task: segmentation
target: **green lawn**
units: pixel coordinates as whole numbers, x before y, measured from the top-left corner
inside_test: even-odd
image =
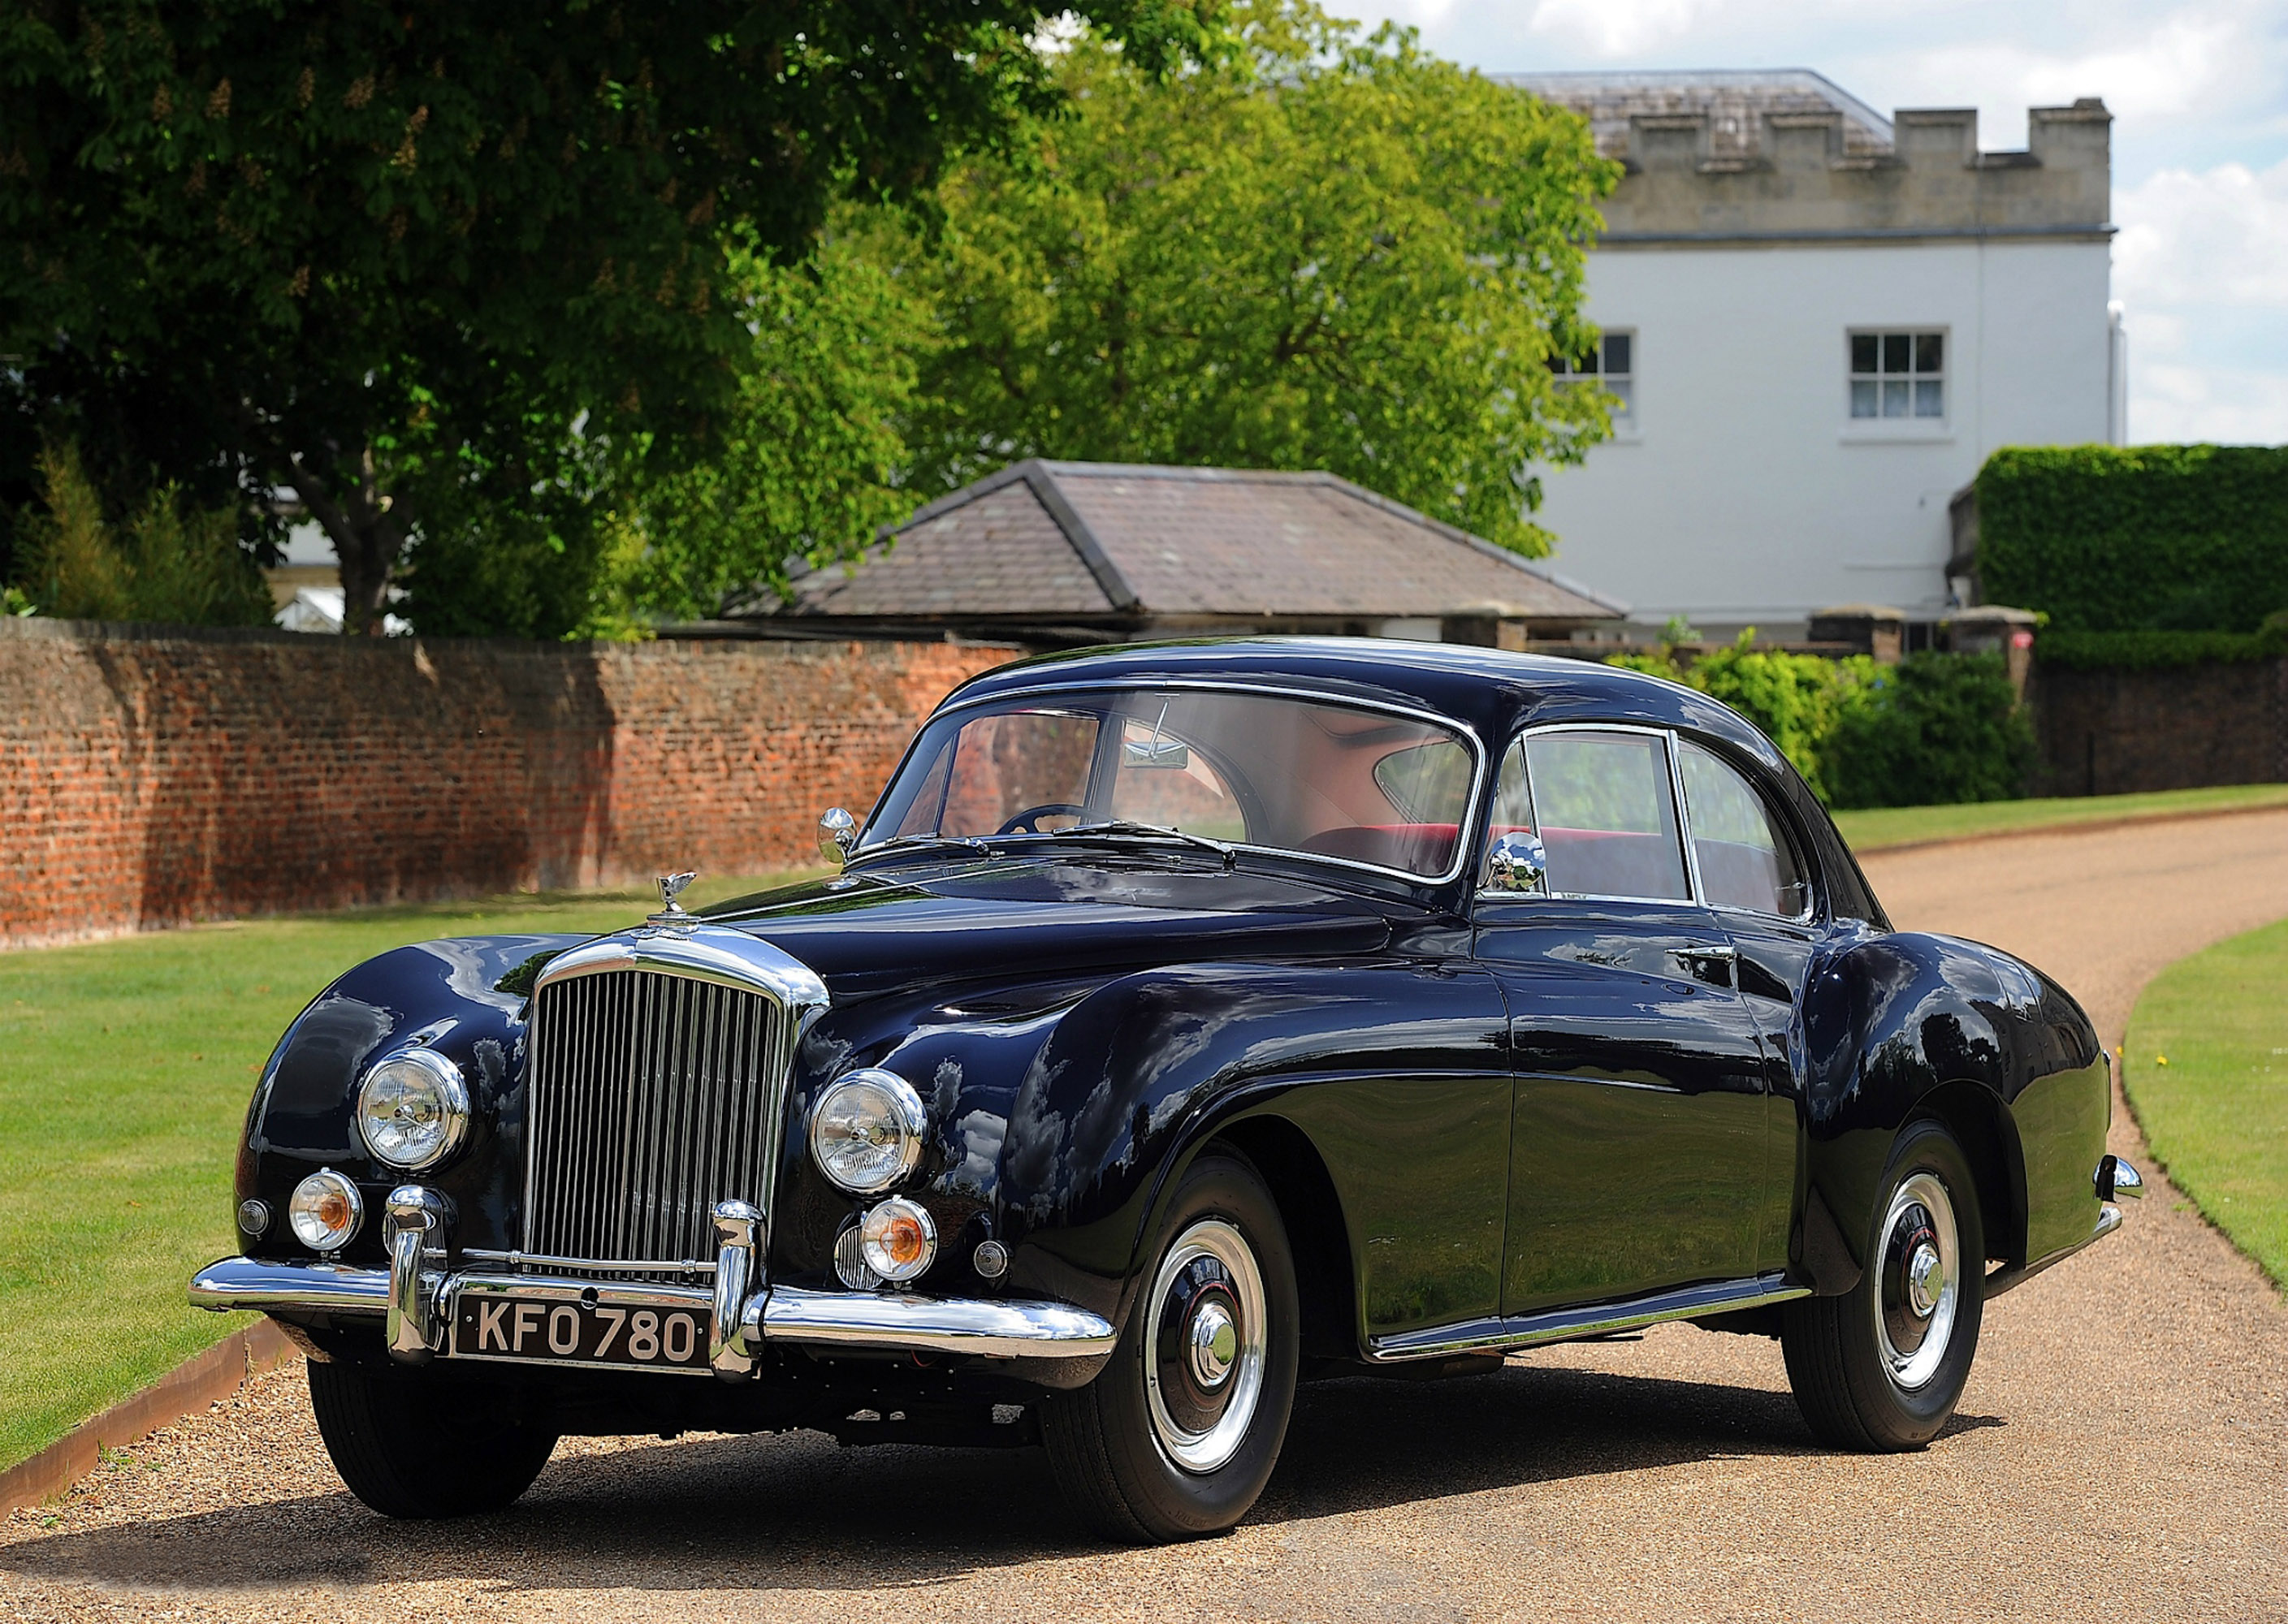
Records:
[[[2259,784],[2106,796],[2051,798],[1846,812],[1836,814],[1835,822],[1853,849],[1862,853],[1888,847],[2033,828],[2288,804],[2288,784]]]
[[[536,896],[202,926],[85,945],[0,955],[0,1468],[17,1462],[248,1320],[190,1310],[183,1290],[193,1270],[233,1248],[231,1182],[236,1137],[259,1068],[282,1030],[314,993],[352,963],[397,945],[433,937],[530,930],[598,932],[626,924],[657,904],[655,894],[633,891]],[[691,894],[698,902],[731,896],[788,878],[703,881]]]
[[[2167,969],[2147,987],[2133,1011],[2125,1042],[2124,1084],[2152,1150],[2170,1176],[2233,1241],[2254,1258],[2277,1285],[2288,1289],[2288,920],[2217,945]]]

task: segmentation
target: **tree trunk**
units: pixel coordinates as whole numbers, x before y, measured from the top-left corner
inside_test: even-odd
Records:
[[[343,630],[345,635],[384,636],[390,584],[404,545],[404,529],[392,512],[393,500],[381,487],[371,446],[364,448],[348,478],[338,479],[331,471],[322,475],[298,452],[292,458],[297,489],[306,507],[337,546],[344,596]]]

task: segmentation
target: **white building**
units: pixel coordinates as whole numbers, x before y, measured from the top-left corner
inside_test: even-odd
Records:
[[[1582,468],[1544,471],[1543,521],[1560,537],[1560,566],[1597,592],[1629,602],[1634,627],[1656,629],[1677,614],[1713,637],[1752,624],[1775,638],[1798,637],[1815,610],[1850,603],[1889,604],[1926,622],[1953,606],[1968,583],[1950,572],[1950,501],[1997,447],[2122,440],[2125,360],[2117,309],[2109,306],[2109,115],[2098,100],[2031,111],[2028,151],[1980,152],[1974,109],[1903,110],[1887,120],[1813,72],[1773,71],[1495,75],[1591,117],[1601,151],[1627,165],[1589,265],[1587,313],[1606,336],[1593,365],[1627,407]]]

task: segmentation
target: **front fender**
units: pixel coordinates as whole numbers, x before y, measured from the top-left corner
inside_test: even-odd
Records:
[[[238,1161],[236,1199],[260,1198],[281,1222],[296,1183],[320,1166],[330,1166],[353,1178],[365,1200],[368,1218],[344,1254],[348,1262],[377,1264],[383,1256],[378,1216],[384,1198],[406,1176],[368,1155],[352,1123],[355,1088],[373,1063],[393,1050],[424,1042],[458,1065],[469,1086],[473,1118],[469,1138],[453,1158],[421,1181],[449,1196],[458,1213],[455,1239],[463,1245],[510,1246],[520,1184],[525,1010],[533,968],[587,938],[573,934],[445,939],[394,949],[355,966],[315,997],[284,1033],[266,1066],[250,1102]],[[251,1255],[260,1238],[241,1234],[242,1246]]]
[[[1457,1044],[1500,1042],[1499,996],[1483,978],[1442,973],[1418,962],[1391,959],[1302,966],[1256,963],[1171,966],[1123,978],[1099,989],[1063,1015],[1016,1090],[1001,1156],[1002,1209],[1018,1244],[1012,1273],[1018,1288],[1076,1302],[1120,1323],[1164,1201],[1192,1156],[1227,1122],[1261,1111],[1289,1112],[1282,1102],[1304,1087],[1331,1100],[1355,1091],[1318,1086],[1355,1081],[1389,1095],[1384,1078],[1452,1076],[1472,1066],[1493,1077],[1506,1099],[1501,1061],[1491,1049],[1459,1056]],[[1338,1176],[1354,1159],[1318,1150]]]

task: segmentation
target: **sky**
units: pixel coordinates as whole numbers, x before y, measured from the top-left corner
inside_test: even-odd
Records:
[[[2130,440],[2288,443],[2288,0],[1388,0],[1375,8],[1331,0],[1331,12],[1414,25],[1437,54],[1486,71],[1802,67],[1816,70],[1874,108],[1976,106],[1982,148],[2023,147],[2027,109],[2099,95],[2113,114],[2113,290],[2130,331]]]

